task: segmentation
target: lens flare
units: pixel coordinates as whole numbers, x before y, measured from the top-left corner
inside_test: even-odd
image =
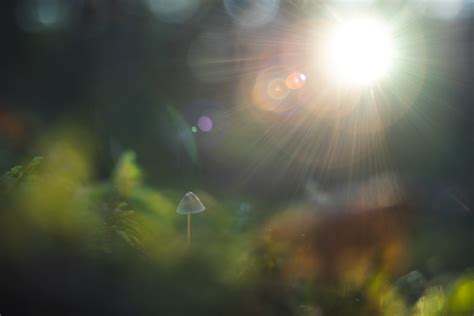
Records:
[[[289,89],[294,90],[295,90],[302,88],[304,85],[306,80],[306,76],[303,74],[298,72],[294,72],[287,77],[286,81],[286,85]]]
[[[294,108],[298,103],[295,92],[297,92],[289,88],[287,84],[288,71],[282,67],[276,66],[265,69],[259,73],[255,81],[252,94],[253,102],[254,105],[263,110],[278,113],[282,113],[287,112]]]
[[[200,0],[148,0],[147,3],[150,10],[154,14],[163,21],[167,23],[182,23],[188,20],[198,11],[200,4]]]
[[[224,0],[223,2],[224,8],[229,16],[241,27],[248,28],[263,26],[273,20],[276,16],[279,10],[280,0],[251,0],[253,1],[245,0]]]
[[[376,19],[359,17],[339,24],[328,36],[327,51],[326,60],[329,72],[334,76],[337,81],[358,85],[369,85],[380,79],[387,74],[392,66],[394,55],[394,50],[391,36],[387,27],[382,23]]]
[[[284,79],[280,78],[278,78],[269,82],[267,86],[267,92],[270,97],[275,100],[282,100],[288,96],[289,92]]]
[[[201,131],[205,132],[209,132],[211,131],[213,127],[213,123],[211,118],[207,116],[201,116],[198,120],[198,126]]]

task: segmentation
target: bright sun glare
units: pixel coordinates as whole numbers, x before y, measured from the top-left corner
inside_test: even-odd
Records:
[[[329,35],[327,46],[327,60],[330,73],[339,81],[350,84],[357,85],[369,85],[386,75],[392,66],[394,55],[394,49],[391,35],[387,26],[375,19],[364,17],[360,17],[339,23]]]

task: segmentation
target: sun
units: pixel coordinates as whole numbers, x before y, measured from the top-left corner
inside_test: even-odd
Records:
[[[326,50],[326,65],[331,76],[338,81],[347,84],[362,86],[371,85],[388,74],[393,65],[395,54],[392,35],[388,26],[375,18],[365,17],[357,17],[337,24],[329,33],[327,37]]]

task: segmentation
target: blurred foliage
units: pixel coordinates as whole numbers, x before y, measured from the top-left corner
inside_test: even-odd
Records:
[[[442,315],[446,314],[445,305],[445,300],[446,300],[444,292],[441,287],[435,287],[431,288],[428,288],[422,297],[418,301],[414,307],[413,316],[433,316]]]
[[[457,280],[452,289],[448,297],[447,303],[447,307],[448,313],[463,315],[472,315],[474,312],[474,276],[472,273],[462,277]]]
[[[268,221],[255,208],[259,205],[251,201],[242,204],[230,199],[219,199],[198,187],[196,191],[207,210],[192,217],[193,233],[191,247],[186,248],[186,217],[176,213],[176,206],[183,193],[172,189],[158,191],[145,183],[145,172],[137,163],[136,153],[127,150],[118,158],[110,179],[94,179],[95,154],[91,136],[81,129],[57,129],[55,134],[41,139],[36,147],[41,155],[8,170],[0,179],[2,209],[0,216],[2,226],[0,242],[6,261],[2,264],[11,270],[17,269],[27,276],[25,281],[8,285],[13,294],[43,285],[36,280],[36,273],[46,273],[54,282],[47,286],[44,299],[63,303],[70,307],[85,304],[90,295],[82,293],[78,301],[69,302],[70,290],[58,295],[55,283],[72,275],[66,267],[77,267],[73,289],[105,286],[104,292],[117,287],[121,290],[112,296],[97,289],[92,293],[104,300],[99,306],[109,313],[119,308],[124,314],[136,308],[142,313],[258,315],[471,315],[474,310],[474,280],[471,274],[459,275],[431,285],[419,271],[413,271],[402,277],[397,276],[396,269],[388,269],[386,262],[397,263],[404,252],[406,235],[398,239],[403,230],[381,226],[379,220],[390,220],[393,227],[398,221],[397,217],[377,216],[355,214],[337,220],[320,218],[304,210],[279,211]],[[38,304],[28,296],[21,298],[28,304]],[[94,277],[85,285],[79,279]],[[371,238],[357,240],[363,234]],[[396,245],[398,251],[389,250]]]
[[[135,153],[131,151],[126,151],[122,156],[118,162],[115,172],[114,178],[114,182],[120,194],[125,197],[129,196],[132,190],[133,190],[142,183],[143,177],[142,171],[138,167],[135,161],[136,157]]]
[[[24,178],[29,176],[39,167],[43,160],[43,157],[39,156],[34,158],[29,162],[27,164],[24,169],[22,165],[18,165],[13,167],[3,175],[1,179],[2,193],[8,192],[18,184]]]
[[[468,316],[473,314],[474,310],[474,279],[473,275],[468,273],[460,277],[452,283],[444,286],[429,287],[419,299],[413,309],[413,316],[427,316],[450,315],[464,315]]]

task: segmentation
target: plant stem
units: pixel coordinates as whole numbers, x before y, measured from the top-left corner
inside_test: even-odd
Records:
[[[187,246],[189,247],[191,239],[191,213],[188,213],[187,216]]]

